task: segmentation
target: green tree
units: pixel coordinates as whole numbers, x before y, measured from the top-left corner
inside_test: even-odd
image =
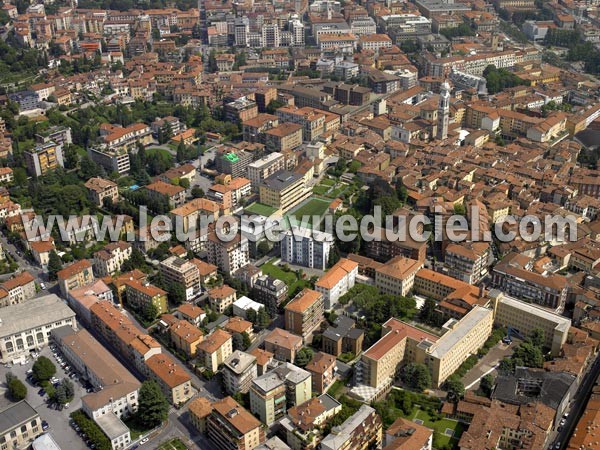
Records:
[[[17,402],[22,400],[26,398],[27,394],[27,388],[24,383],[11,373],[7,373],[6,376],[8,392],[8,396],[12,401]]]
[[[238,350],[243,351],[248,347],[244,347],[244,341],[243,337],[241,333],[234,333],[232,337],[232,342],[233,350]]]
[[[48,276],[51,281],[57,280],[57,273],[63,268],[63,264],[61,259],[54,250],[50,252],[49,257],[47,269],[48,271]]]
[[[465,389],[464,385],[458,376],[451,376],[446,380],[444,384],[444,388],[447,392],[447,399],[452,402],[456,403],[464,397]]]
[[[157,306],[153,303],[149,303],[143,308],[142,313],[142,318],[148,322],[151,322],[155,320],[159,314],[159,310]]]
[[[153,428],[159,425],[168,418],[169,404],[160,387],[154,380],[147,380],[142,383],[139,393],[138,403],[139,403],[138,412],[136,418],[141,424],[148,428]]]
[[[298,351],[295,359],[294,364],[299,367],[304,367],[310,363],[314,355],[314,354],[313,350],[307,347],[304,347]]]
[[[517,365],[523,365],[527,367],[535,368],[539,368],[543,367],[544,357],[541,348],[534,345],[530,342],[523,342],[515,349],[512,358],[516,366]]]
[[[187,298],[185,286],[181,283],[177,282],[173,282],[168,285],[167,289],[168,295],[170,302],[176,305],[179,305],[185,302]]]
[[[328,262],[328,266],[331,267],[335,265],[340,259],[341,258],[338,250],[336,246],[333,246],[330,251],[329,253]]]
[[[411,388],[418,391],[422,391],[430,387],[431,383],[431,377],[430,373],[428,369],[425,365],[417,363],[410,363],[403,368],[401,375],[402,381]]]
[[[544,330],[539,328],[535,328],[531,333],[530,338],[529,338],[532,344],[537,347],[542,348],[545,342],[545,334]]]
[[[486,397],[490,398],[492,393],[495,381],[493,375],[489,374],[487,374],[481,379],[480,384],[480,389],[484,394]]]
[[[56,368],[54,364],[48,358],[44,356],[40,356],[35,362],[32,367],[33,375],[35,379],[39,382],[46,381],[52,378],[56,373]]]
[[[196,185],[192,188],[191,192],[192,196],[194,199],[199,198],[203,198],[205,197],[205,193],[203,189],[200,186]]]

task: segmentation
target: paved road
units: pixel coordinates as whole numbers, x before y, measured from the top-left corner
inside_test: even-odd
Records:
[[[553,442],[554,446],[552,444],[547,448],[566,449],[567,447],[569,438],[572,434],[576,425],[584,410],[590,397],[593,386],[600,377],[600,357],[597,356],[584,378],[570,406],[572,408],[565,424],[562,429],[557,435]],[[560,446],[556,446],[559,442]]]
[[[504,358],[512,354],[514,346],[519,344],[514,343],[510,345],[503,344],[501,341],[497,345],[490,349],[488,353],[482,358],[478,362],[463,378],[463,382],[467,389],[477,390],[479,386],[479,382],[482,377],[494,371],[498,363]]]

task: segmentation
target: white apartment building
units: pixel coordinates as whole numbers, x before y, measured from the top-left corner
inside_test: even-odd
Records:
[[[358,274],[358,263],[345,258],[342,258],[321,277],[315,285],[315,290],[323,295],[324,305],[325,310],[329,310],[337,304],[340,297],[347,293],[355,284],[356,277]]]
[[[285,159],[284,155],[278,152],[274,152],[249,164],[247,169],[248,177],[251,182],[251,187],[254,192],[258,192],[260,184],[267,178],[277,172],[285,169]]]
[[[93,266],[95,275],[98,277],[112,276],[121,270],[122,264],[131,257],[132,251],[132,245],[123,241],[118,241],[107,245],[101,250],[94,254]]]

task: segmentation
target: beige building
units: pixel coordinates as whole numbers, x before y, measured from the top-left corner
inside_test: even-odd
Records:
[[[237,450],[253,450],[265,441],[265,434],[261,423],[231,397],[227,397],[222,400],[216,402],[212,404],[212,412],[206,419],[206,427],[208,437],[216,448],[222,450],[236,449]]]
[[[159,268],[164,280],[168,283],[180,283],[185,287],[187,300],[193,299],[198,293],[200,289],[200,274],[197,266],[191,262],[175,256],[172,256],[160,262]]]
[[[571,326],[571,320],[529,303],[524,302],[511,297],[497,290],[492,290],[489,295],[492,299],[495,313],[494,322],[497,326],[504,327],[510,327],[518,331],[521,335],[526,336],[530,335],[534,330],[539,329],[544,330],[545,345],[550,348],[553,356],[560,356],[561,348],[567,339],[569,330]]]
[[[300,336],[304,339],[308,338],[314,330],[318,328],[324,317],[324,306],[322,294],[311,289],[304,289],[293,298],[285,307],[285,326],[288,331]]]
[[[264,343],[266,351],[274,354],[275,358],[281,361],[287,361],[292,362],[295,360],[296,352],[302,348],[302,338],[289,332],[276,327],[265,339]]]
[[[398,256],[385,263],[378,267],[375,273],[375,285],[382,293],[394,295],[407,296],[413,287],[416,273],[423,267],[424,263],[413,259],[406,258],[402,256]]]
[[[118,185],[112,181],[97,177],[89,179],[84,185],[87,189],[90,200],[95,204],[102,207],[104,203],[105,198],[109,199],[115,204],[119,199]]]
[[[197,397],[191,401],[188,406],[190,421],[194,427],[199,433],[204,434],[206,433],[206,422],[208,417],[212,411],[212,406],[209,400],[203,397]]]
[[[246,393],[249,391],[253,379],[257,378],[257,370],[256,357],[242,351],[236,350],[223,362],[223,378],[226,390],[231,396],[237,392]]]
[[[476,305],[461,321],[452,320],[448,325],[450,329],[441,337],[422,331],[396,319],[392,318],[385,323],[382,330],[383,336],[362,355],[357,372],[357,378],[359,382],[377,389],[377,394],[384,392],[391,384],[401,366],[413,362],[424,364],[429,368],[434,386],[438,387],[472,354],[476,354],[491,333],[493,322],[493,311]]]
[[[264,132],[265,147],[271,152],[283,152],[292,150],[302,145],[303,139],[303,132],[302,125],[295,123],[282,123]]]
[[[149,358],[146,362],[149,377],[155,380],[160,386],[168,400],[175,405],[180,405],[185,403],[193,396],[193,392],[190,375],[168,355],[164,354],[158,354]]]
[[[7,450],[29,448],[33,440],[42,433],[42,421],[39,415],[31,406],[27,401],[24,400],[17,403],[11,404],[0,411],[0,422],[3,426],[0,430],[0,448]]]
[[[203,340],[204,333],[198,328],[185,320],[178,320],[170,326],[169,331],[171,341],[175,347],[177,349],[183,352],[187,357],[192,358],[196,356],[198,346]]]
[[[232,343],[232,336],[228,333],[218,328],[216,331],[206,337],[197,347],[200,359],[204,362],[204,368],[216,373],[219,367],[233,352]]]
[[[211,289],[208,293],[209,304],[214,311],[218,313],[223,314],[226,309],[233,304],[236,299],[236,290],[225,284],[219,287]]]
[[[93,263],[95,274],[99,277],[111,276],[118,272],[120,272],[122,264],[131,257],[132,251],[132,246],[129,242],[119,241],[118,242],[108,243],[105,247],[94,254]]]
[[[61,270],[57,274],[58,282],[62,295],[66,297],[70,289],[74,289],[91,283],[95,280],[91,263],[87,260],[80,260]]]
[[[259,192],[260,202],[273,207],[284,213],[296,206],[311,195],[312,191],[306,187],[304,179],[301,174],[285,171],[280,171],[267,178],[259,185]]]

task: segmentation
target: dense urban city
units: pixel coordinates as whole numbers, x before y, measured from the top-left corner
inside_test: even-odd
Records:
[[[600,450],[600,0],[5,0],[0,6],[0,391],[0,450],[213,450]]]

